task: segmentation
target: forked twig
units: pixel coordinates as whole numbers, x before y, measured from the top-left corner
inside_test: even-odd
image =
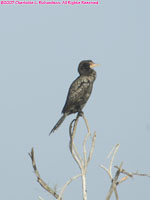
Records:
[[[106,200],[109,200],[110,199],[113,192],[114,191],[116,199],[117,200],[119,199],[117,191],[117,186],[121,183],[122,183],[128,179],[129,177],[131,178],[135,175],[141,176],[145,176],[150,177],[150,174],[144,174],[136,172],[130,173],[126,171],[122,168],[123,162],[121,163],[119,167],[117,166],[113,166],[118,169],[117,170],[115,174],[115,176],[113,179],[112,174],[112,167],[114,159],[120,145],[118,144],[116,145],[115,145],[109,155],[112,154],[111,161],[110,159],[110,164],[108,170],[105,166],[101,165],[100,167],[104,169],[106,171],[110,178],[112,183],[111,182],[111,186],[107,195]],[[127,175],[125,176],[118,181],[118,179],[121,173]]]
[[[72,155],[74,159],[78,165],[81,171],[82,181],[82,182],[83,200],[87,200],[86,177],[87,168],[90,161],[92,157],[95,145],[96,135],[96,133],[95,132],[92,138],[92,141],[90,150],[88,156],[87,155],[87,151],[86,147],[87,141],[90,135],[91,135],[87,120],[82,112],[82,117],[83,117],[88,133],[87,134],[84,138],[83,145],[83,160],[81,157],[78,152],[76,147],[74,143],[74,139],[79,116],[81,116],[80,114],[78,114],[76,119],[71,122],[69,130],[70,140],[69,148]],[[75,121],[74,126],[72,131],[72,125],[74,121]]]
[[[121,167],[122,169],[123,161],[120,165],[120,166],[116,173],[114,178],[113,178],[111,186],[106,198],[106,200],[109,200],[114,190],[115,194],[117,200],[119,199],[116,187],[117,185],[117,181],[121,172]]]
[[[70,183],[74,180],[81,176],[82,178],[82,186],[83,196],[83,200],[87,200],[86,173],[88,165],[92,157],[94,150],[96,137],[96,133],[93,134],[90,150],[88,156],[87,155],[87,151],[86,147],[87,141],[90,135],[91,135],[87,120],[86,119],[84,115],[82,113],[82,116],[85,122],[88,132],[84,139],[83,144],[83,151],[84,159],[82,159],[74,143],[74,139],[77,127],[79,116],[81,116],[81,112],[80,114],[79,112],[75,120],[72,121],[69,128],[70,141],[69,146],[70,151],[74,159],[78,165],[81,171],[81,174],[79,174],[71,178],[65,183],[60,192],[60,194],[57,194],[55,190],[48,186],[40,176],[40,175],[37,169],[34,155],[34,151],[33,147],[29,155],[32,161],[32,165],[39,184],[47,191],[57,199],[60,200],[62,200],[63,195],[65,190]],[[39,198],[43,199],[40,197],[39,197]]]
[[[32,161],[32,165],[36,176],[37,178],[37,180],[41,186],[56,198],[56,199],[61,200],[62,200],[62,197],[67,186],[74,180],[81,176],[81,174],[75,176],[69,179],[64,185],[61,190],[59,196],[55,191],[55,190],[48,186],[41,178],[36,166],[34,155],[34,150],[33,147],[30,154],[29,152],[29,155]],[[39,197],[39,198],[43,199],[40,197]]]
[[[115,195],[117,200],[119,199],[116,187],[116,182],[118,179],[120,172],[118,168],[118,171],[117,171],[115,176],[113,180],[112,173],[112,165],[116,154],[119,148],[120,144],[116,144],[118,145],[115,145],[109,154],[109,158],[112,153],[112,156],[110,162],[108,170],[105,166],[101,165],[99,166],[105,170],[109,177],[112,182],[110,189],[107,195],[106,200],[109,200],[114,190]],[[122,164],[121,165],[122,167]]]
[[[112,156],[110,162],[109,168],[108,170],[105,166],[101,165],[99,166],[102,168],[106,171],[112,181],[113,177],[112,176],[112,165],[116,154],[119,148],[120,144],[118,144],[114,146],[108,156],[109,158],[112,153]]]

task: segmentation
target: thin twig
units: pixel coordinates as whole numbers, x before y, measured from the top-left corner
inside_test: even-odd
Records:
[[[91,148],[89,154],[87,162],[88,165],[92,157],[94,151],[96,138],[96,132],[94,132],[94,134],[92,138]]]
[[[29,155],[32,161],[32,165],[36,176],[37,178],[37,182],[47,191],[51,194],[57,199],[58,199],[59,195],[50,187],[44,182],[40,176],[40,175],[37,169],[34,156],[34,150],[32,147],[31,153],[30,151]],[[62,200],[62,199],[63,198],[59,199]]]
[[[150,174],[146,174],[135,172],[131,173],[130,171],[130,173],[126,171],[123,168],[122,170],[123,161],[118,168],[118,166],[113,166],[118,169],[117,170],[114,179],[112,176],[112,167],[114,159],[120,145],[119,144],[115,145],[109,154],[109,157],[112,153],[111,161],[110,159],[110,164],[108,170],[105,166],[101,165],[99,166],[104,169],[109,176],[112,182],[111,186],[107,195],[106,200],[109,200],[113,192],[114,191],[116,199],[117,200],[119,199],[117,191],[117,186],[121,183],[122,183],[128,179],[129,177],[131,178],[136,175],[139,176],[145,176],[150,177]],[[125,176],[118,181],[118,180],[120,173],[127,175]]]
[[[101,165],[99,166],[102,168],[106,171],[112,181],[113,177],[112,176],[112,165],[116,154],[119,148],[120,144],[118,144],[114,146],[108,156],[109,158],[112,153],[112,158],[111,158],[109,167],[108,170],[105,166]]]
[[[111,160],[110,161],[109,171],[110,171],[112,177],[112,165],[116,154],[119,148],[120,144],[117,144],[114,148]]]
[[[118,150],[120,145],[119,144],[115,145],[109,154],[109,158],[112,153],[112,156],[110,162],[108,170],[105,166],[101,165],[99,166],[105,170],[109,177],[112,182],[110,189],[107,195],[106,200],[109,200],[113,192],[114,191],[116,199],[117,200],[119,199],[116,186],[117,184],[117,180],[119,176],[118,174],[119,170],[120,169],[118,169],[114,178],[113,180],[112,173],[112,165],[116,154]]]
[[[79,116],[77,115],[76,119],[74,120],[70,123],[69,132],[70,139],[69,148],[72,155],[74,159],[78,165],[81,170],[82,164],[82,160],[77,150],[75,145],[74,144],[74,138],[76,129]],[[72,125],[75,120],[75,123],[73,128],[73,132],[72,129]]]
[[[86,146],[87,140],[89,136],[89,131],[88,133],[85,137],[83,143],[83,149],[84,161],[84,165],[86,165],[87,161],[87,153]]]
[[[123,163],[121,163],[119,168],[116,173],[111,185],[110,189],[107,195],[106,200],[109,200],[113,192],[114,191],[115,191],[115,195],[117,200],[119,199],[118,196],[117,192],[116,187],[117,184],[116,184],[120,174]]]
[[[128,172],[124,169],[122,169],[121,172],[123,174],[127,175],[127,176],[132,178],[134,176],[145,176],[149,178],[150,178],[150,174],[146,174],[137,172]],[[114,167],[118,169],[118,166],[114,166]]]
[[[88,123],[87,119],[85,117],[83,113],[82,116],[85,122],[87,130],[90,134],[91,135],[90,129]]]
[[[149,177],[150,179],[150,174],[144,174],[136,172],[134,173],[133,171],[132,175],[143,176]]]
[[[109,169],[107,169],[104,165],[100,165],[101,168],[104,169],[112,181],[113,178],[110,172],[109,173]]]
[[[40,199],[38,200],[44,200],[41,196],[37,197]]]
[[[123,182],[127,180],[129,177],[130,176],[126,176],[122,178],[121,179],[121,180],[117,182],[117,186],[118,185]]]
[[[80,177],[82,175],[80,174],[78,175],[77,175],[71,178],[66,182],[62,188],[60,193],[59,196],[58,200],[62,200],[61,199],[63,196],[65,190],[68,185],[74,180]]]

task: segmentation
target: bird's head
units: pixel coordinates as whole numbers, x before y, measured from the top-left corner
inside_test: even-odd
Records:
[[[96,64],[91,60],[84,60],[79,63],[78,71],[80,75],[89,75],[94,71],[93,68],[94,67],[99,65],[100,64]]]

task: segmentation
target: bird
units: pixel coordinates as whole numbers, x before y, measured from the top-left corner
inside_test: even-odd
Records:
[[[87,102],[91,94],[93,88],[93,84],[96,78],[96,71],[92,68],[94,67],[99,65],[100,64],[96,64],[91,60],[84,60],[79,63],[78,70],[79,76],[74,80],[69,89],[66,101],[64,106],[62,110],[62,116],[53,128],[49,134],[49,135],[55,131],[62,123],[68,115],[75,113],[82,113],[82,110]]]

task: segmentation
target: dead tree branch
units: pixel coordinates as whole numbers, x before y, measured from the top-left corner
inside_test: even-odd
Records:
[[[40,176],[40,175],[37,169],[35,160],[34,155],[34,151],[33,147],[30,154],[29,152],[29,155],[32,161],[32,165],[36,176],[37,178],[37,182],[47,191],[51,194],[57,199],[59,198],[59,195],[50,187],[46,184]],[[62,198],[59,199],[62,200]]]
[[[110,161],[109,169],[108,170],[105,166],[101,165],[99,166],[102,168],[106,171],[109,176],[112,182],[113,177],[112,176],[112,165],[116,154],[119,148],[120,144],[116,144],[118,145],[115,145],[109,154],[108,156],[109,158],[112,153],[112,157]]]
[[[106,200],[110,200],[111,196],[113,192],[114,191],[116,199],[117,200],[119,199],[117,191],[117,186],[121,183],[125,181],[129,178],[131,178],[136,175],[141,176],[145,176],[150,177],[150,174],[146,174],[135,172],[130,173],[126,171],[126,170],[122,168],[123,162],[121,163],[119,167],[117,166],[113,166],[118,169],[117,170],[113,179],[112,172],[112,167],[115,156],[118,150],[120,145],[118,144],[114,146],[109,155],[109,157],[112,153],[111,161],[110,159],[110,164],[108,170],[105,166],[101,165],[100,167],[104,169],[109,176],[111,181],[111,185],[109,191],[107,195]],[[125,176],[118,181],[118,179],[120,175],[121,174],[127,175]]]
[[[149,178],[150,178],[150,174],[145,174],[137,172],[128,172],[124,169],[121,169],[120,173],[124,174],[131,178],[133,178],[135,176],[145,176]],[[118,169],[118,166],[114,166],[114,167]]]
[[[44,182],[40,176],[40,175],[37,169],[35,160],[34,155],[34,151],[33,147],[30,154],[29,152],[29,155],[32,161],[32,165],[36,176],[37,178],[37,183],[38,181],[40,185],[47,191],[57,199],[60,200],[62,200],[63,195],[66,188],[72,181],[80,177],[82,175],[80,174],[75,176],[69,179],[64,185],[61,190],[59,196],[55,191],[55,190],[50,187]],[[39,198],[41,198],[40,196]]]
[[[87,134],[84,138],[83,145],[83,157],[82,159],[74,143],[74,139],[76,131],[78,120],[81,115],[81,113],[79,113],[76,118],[76,119],[71,122],[69,130],[70,139],[69,148],[72,155],[75,161],[79,167],[80,171],[81,169],[82,184],[83,200],[87,200],[87,193],[86,178],[86,174],[88,165],[92,157],[95,146],[96,134],[95,132],[92,138],[91,147],[88,156],[87,155],[87,151],[86,147],[87,141],[90,135],[91,135],[87,120],[82,112],[82,116],[84,120],[88,133]],[[74,122],[74,126],[73,124]],[[72,127],[73,125],[73,129]]]
[[[114,190],[116,198],[118,200],[119,200],[119,199],[116,187],[117,185],[117,181],[119,177],[121,170],[121,166],[122,168],[123,163],[121,163],[119,168],[116,173],[114,178],[112,179],[112,183],[109,191],[107,195],[106,200],[109,200]]]
[[[120,167],[117,171],[114,178],[113,179],[112,172],[112,167],[115,156],[119,148],[120,144],[116,144],[118,145],[115,145],[109,154],[108,156],[109,158],[112,153],[112,156],[110,162],[108,170],[105,166],[101,165],[100,167],[104,169],[108,175],[112,183],[109,191],[107,195],[106,200],[109,200],[114,190],[115,195],[117,200],[119,199],[117,191],[116,186],[117,181],[120,174],[120,170],[122,166],[122,162],[120,166]]]
[[[80,174],[78,175],[77,175],[71,178],[66,182],[62,188],[60,193],[59,196],[58,200],[61,200],[63,196],[65,190],[68,185],[74,180],[80,177],[82,175]]]

